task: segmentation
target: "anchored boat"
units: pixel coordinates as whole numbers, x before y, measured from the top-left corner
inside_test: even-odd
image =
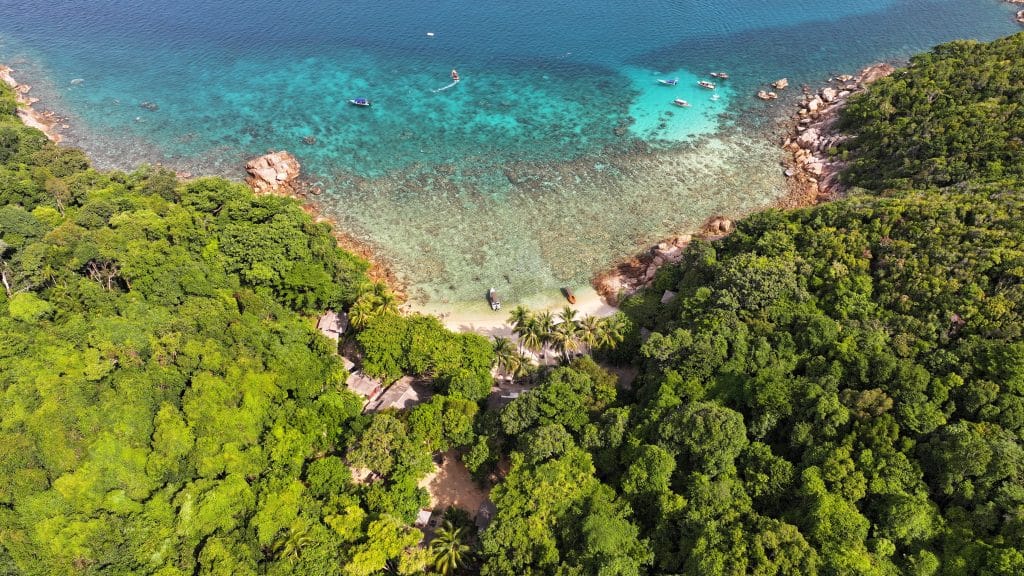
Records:
[[[677,86],[679,79],[675,78],[670,80],[668,79],[659,79],[656,81],[660,84],[668,86]]]
[[[722,72],[712,72],[711,71],[710,76],[724,80],[729,78],[729,74]]]
[[[717,87],[714,83],[707,81],[702,80],[697,82],[697,85],[703,88],[713,90]]]
[[[501,303],[498,295],[495,289],[493,287],[488,290],[487,298],[491,308],[494,311],[499,311],[501,308]]]
[[[576,298],[572,290],[568,287],[563,287],[561,290],[563,294],[567,301],[571,304],[576,304]]]
[[[677,98],[672,102],[676,105],[680,107],[690,107],[690,104],[685,100]]]
[[[361,107],[368,107],[372,105],[371,101],[365,98],[356,98],[354,99],[350,99],[349,102],[350,104]]]

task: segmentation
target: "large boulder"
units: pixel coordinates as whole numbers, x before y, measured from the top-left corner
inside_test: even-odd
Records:
[[[301,168],[299,163],[287,150],[269,153],[249,161],[246,165],[246,169],[250,176],[245,180],[257,194],[278,193],[294,193],[293,183],[300,173]]]
[[[887,63],[880,63],[868,67],[861,71],[859,75],[860,82],[865,85],[892,74],[896,70],[895,67]]]
[[[800,134],[797,139],[797,143],[803,148],[808,149],[813,149],[816,145],[820,136],[816,128],[809,128]]]
[[[789,83],[787,78],[782,78],[772,83],[772,87],[778,90],[782,90],[788,87]]]

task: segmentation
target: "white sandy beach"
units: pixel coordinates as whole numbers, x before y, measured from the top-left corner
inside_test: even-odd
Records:
[[[509,314],[517,305],[522,304],[534,312],[549,311],[555,314],[569,304],[563,297],[540,297],[523,302],[503,302],[501,311],[493,311],[489,309],[487,302],[482,299],[478,304],[463,304],[459,306],[440,306],[412,307],[410,311],[437,316],[448,329],[459,332],[471,332],[490,337],[512,337],[512,330],[507,321]],[[576,310],[581,318],[585,316],[606,317],[615,314],[619,309],[608,304],[589,286],[575,291],[577,303],[570,306]]]

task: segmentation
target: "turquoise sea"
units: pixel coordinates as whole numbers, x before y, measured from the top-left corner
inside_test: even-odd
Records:
[[[0,61],[13,67],[43,107],[66,117],[65,139],[89,152],[101,167],[131,168],[143,162],[162,163],[182,171],[242,177],[244,160],[272,149],[288,149],[300,159],[307,177],[325,187],[317,202],[350,233],[370,244],[410,283],[417,304],[478,303],[487,287],[496,286],[510,302],[586,283],[595,271],[663,236],[692,229],[712,214],[740,215],[770,204],[784,189],[777,144],[779,124],[803,82],[814,85],[882,59],[896,60],[955,38],[992,39],[1018,31],[1011,5],[997,0],[761,0],[651,0],[641,3],[601,0],[395,0],[389,1],[137,0],[0,0]],[[764,83],[786,76],[793,86],[782,100],[766,104],[751,97]],[[715,70],[728,71],[731,79],[719,83],[716,100],[695,82]],[[372,99],[374,106],[360,109],[346,103],[357,96]],[[463,81],[445,91],[451,69],[458,70]],[[679,77],[678,87],[660,86],[656,79]],[[672,106],[674,97],[689,100],[690,109]]]

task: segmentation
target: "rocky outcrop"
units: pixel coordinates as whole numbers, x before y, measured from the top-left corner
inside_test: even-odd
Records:
[[[1023,24],[1024,24],[1024,10],[1023,10],[1016,12],[1016,19],[1018,23]]]
[[[31,107],[39,100],[28,96],[31,85],[18,83],[13,77],[11,69],[5,66],[0,66],[0,81],[11,87],[14,91],[18,106],[16,114],[25,125],[42,131],[51,141],[58,143],[63,139],[56,131],[56,127],[61,123],[61,119],[57,117],[51,112],[41,112]]]
[[[785,162],[785,172],[793,189],[793,196],[798,204],[807,204],[840,196],[844,190],[839,180],[839,175],[845,164],[834,157],[831,152],[848,137],[835,131],[838,115],[850,96],[863,90],[871,83],[894,72],[895,68],[891,64],[881,63],[866,68],[856,75],[842,75],[831,79],[829,84],[815,93],[805,89],[805,96],[799,107],[793,130],[783,143],[786,150],[793,155]]]
[[[764,100],[773,100],[778,98],[778,93],[771,91],[759,90],[756,95],[759,99]]]
[[[592,279],[592,285],[605,301],[615,306],[623,299],[650,285],[660,267],[669,264],[678,262],[682,257],[684,251],[693,238],[690,234],[671,237],[651,247],[642,253],[618,264],[611,269],[598,275]],[[731,221],[726,220],[731,231]]]
[[[250,176],[245,180],[257,194],[278,193],[289,195],[296,193],[296,180],[300,173],[301,168],[299,162],[287,151],[269,153],[249,161],[246,165],[246,170]]]
[[[665,265],[677,263],[682,259],[685,249],[693,239],[693,235],[684,234],[670,237],[651,247],[642,253],[618,264],[611,269],[593,278],[592,283],[595,289],[609,304],[616,305],[623,299],[652,284],[658,269]],[[708,219],[697,236],[704,239],[714,240],[724,237],[733,231],[735,226],[733,220],[719,215]]]
[[[777,90],[782,90],[788,87],[789,83],[787,78],[782,78],[770,84]]]

